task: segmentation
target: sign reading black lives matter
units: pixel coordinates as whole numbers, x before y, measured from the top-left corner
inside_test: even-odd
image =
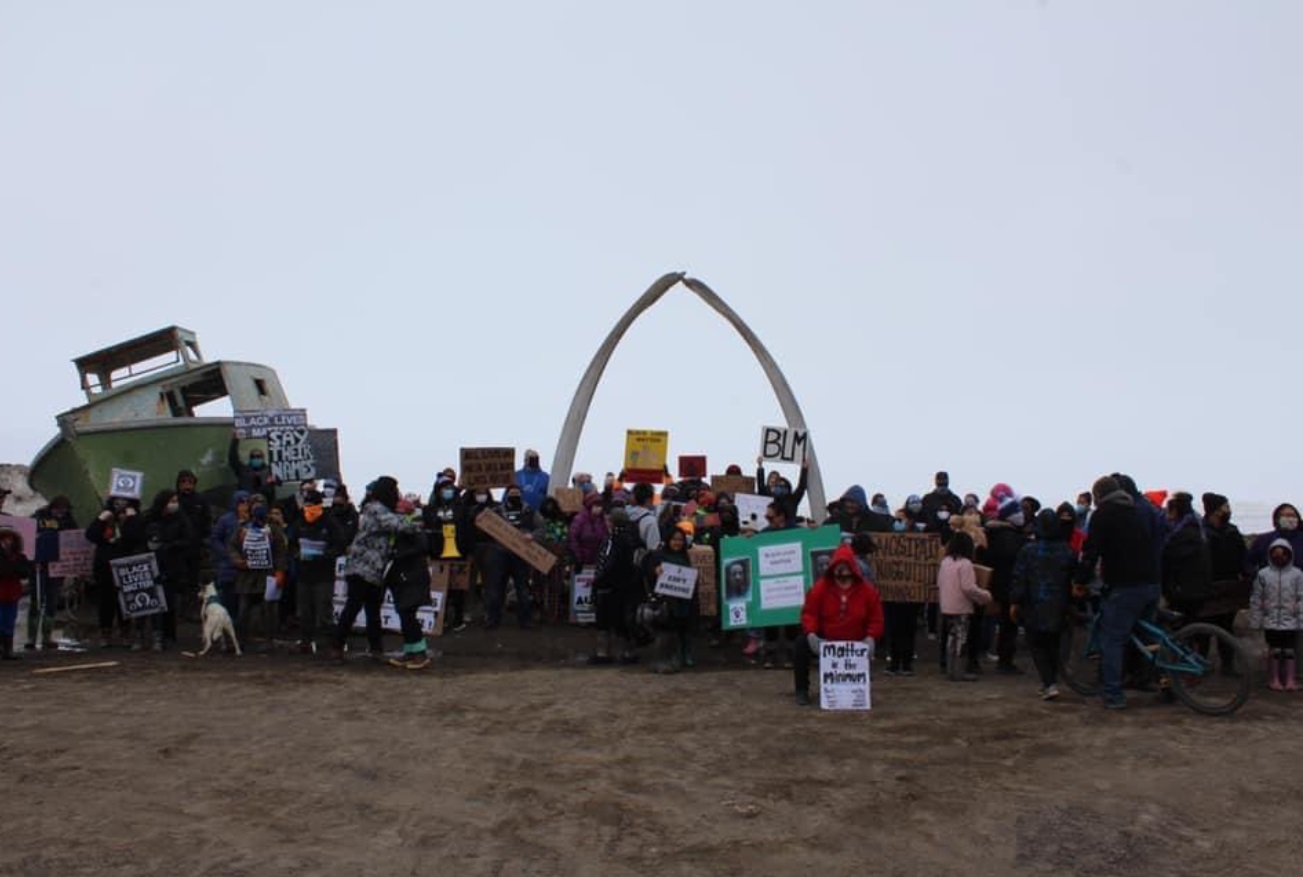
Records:
[[[166,599],[161,585],[157,583],[158,569],[156,556],[152,552],[111,560],[110,562],[113,579],[119,593],[119,604],[124,618],[133,619],[167,612]]]

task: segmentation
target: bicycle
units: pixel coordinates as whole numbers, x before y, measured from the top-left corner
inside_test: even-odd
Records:
[[[1235,712],[1246,702],[1251,692],[1251,681],[1245,649],[1237,638],[1215,625],[1199,622],[1186,623],[1181,613],[1160,609],[1154,621],[1139,619],[1130,633],[1130,643],[1160,674],[1160,685],[1165,683],[1175,697],[1195,711],[1205,715],[1224,716]],[[1102,688],[1100,677],[1099,614],[1088,607],[1084,611],[1074,612],[1064,633],[1061,649],[1061,676],[1072,691],[1086,697],[1098,697]]]

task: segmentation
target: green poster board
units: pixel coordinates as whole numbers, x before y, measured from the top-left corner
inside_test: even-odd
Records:
[[[724,538],[720,544],[720,580],[718,584],[721,623],[725,630],[771,627],[798,623],[804,596],[815,580],[815,569],[823,567],[841,542],[841,533],[834,527],[797,528],[773,532],[762,532],[752,536]]]

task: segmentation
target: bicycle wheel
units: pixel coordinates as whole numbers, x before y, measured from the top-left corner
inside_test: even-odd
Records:
[[[1208,623],[1192,623],[1182,627],[1169,635],[1174,647],[1165,645],[1159,659],[1170,679],[1173,694],[1193,710],[1206,715],[1229,715],[1242,706],[1250,695],[1251,681],[1245,652],[1239,640],[1221,628]]]
[[[1072,691],[1085,697],[1097,697],[1101,692],[1100,659],[1098,651],[1088,654],[1088,648],[1094,628],[1095,614],[1088,610],[1074,611],[1070,614],[1062,634],[1060,644],[1060,677]]]

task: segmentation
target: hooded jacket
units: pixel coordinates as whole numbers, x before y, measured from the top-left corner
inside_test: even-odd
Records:
[[[538,510],[548,493],[550,478],[549,474],[540,468],[524,467],[515,473],[516,482],[519,486],[525,503],[531,509]]]
[[[835,641],[854,641],[882,637],[884,621],[882,605],[878,591],[862,577],[855,554],[849,546],[844,545],[837,548],[825,573],[806,595],[801,612],[801,631],[806,634],[813,633],[820,638]],[[843,591],[834,579],[835,572],[843,567],[851,571],[855,580],[847,591]]]
[[[422,512],[423,523],[427,532],[430,554],[435,559],[443,557],[446,550],[448,537],[452,536],[452,547],[461,558],[468,558],[472,544],[465,531],[466,523],[462,508],[462,500],[456,489],[450,482],[446,486],[453,490],[453,499],[444,499],[440,493],[444,485],[438,485],[431,491],[429,499]]]
[[[0,603],[17,603],[23,596],[23,581],[32,579],[33,572],[32,564],[23,553],[24,545],[22,537],[16,530],[6,529],[2,532],[13,539],[13,550],[0,549]]]
[[[992,570],[990,590],[995,600],[1001,603],[1009,603],[1015,567],[1019,554],[1027,542],[1027,537],[1022,530],[1007,521],[997,519],[985,523],[986,547],[979,556]]]
[[[239,528],[240,523],[236,509],[239,503],[248,499],[249,494],[242,490],[236,490],[232,496],[229,510],[221,516],[213,527],[209,539],[210,552],[217,562],[217,585],[228,585],[234,580],[236,571],[229,556],[229,543],[232,537]]]
[[[379,586],[383,584],[385,569],[392,556],[392,537],[401,533],[413,534],[422,530],[424,525],[418,520],[412,520],[389,509],[381,502],[374,500],[363,506],[358,533],[347,551],[346,575],[358,577],[369,584]]]
[[[1209,550],[1200,519],[1192,514],[1188,514],[1167,533],[1162,555],[1162,593],[1170,603],[1192,609],[1212,596],[1212,574]]]
[[[1303,522],[1295,530],[1282,530],[1278,524],[1282,513],[1286,508],[1294,508],[1293,504],[1283,503],[1274,509],[1271,517],[1273,529],[1256,537],[1248,551],[1245,563],[1246,571],[1249,575],[1255,575],[1263,567],[1267,565],[1270,546],[1278,539],[1283,539],[1288,542],[1295,558],[1303,557]]]
[[[1250,598],[1249,617],[1250,626],[1255,629],[1294,631],[1303,629],[1303,571],[1294,565],[1294,551],[1286,539],[1275,539],[1268,548],[1284,547],[1289,553],[1289,563],[1283,567],[1277,567],[1269,563],[1257,575]]]
[[[570,551],[578,565],[587,566],[597,562],[599,552],[606,538],[608,530],[604,514],[592,515],[592,508],[602,502],[600,494],[593,493],[586,495],[583,501],[584,510],[573,519],[570,525],[568,543]]]
[[[1219,527],[1215,525],[1206,516],[1203,520],[1203,529],[1208,541],[1211,569],[1214,581],[1237,581],[1242,578],[1247,557],[1248,549],[1244,536],[1235,524],[1229,522]]]
[[[1070,605],[1072,584],[1077,565],[1077,557],[1066,540],[1055,509],[1043,508],[1036,516],[1034,527],[1037,540],[1022,547],[1016,559],[1009,602],[1020,607],[1021,622],[1027,630],[1049,633],[1061,630]]]
[[[636,528],[643,546],[648,551],[655,551],[660,545],[661,539],[656,515],[653,510],[642,506],[634,506],[628,510],[630,523]]]
[[[96,517],[88,526],[85,532],[86,539],[96,546],[93,561],[93,572],[97,583],[112,582],[111,560],[143,553],[146,549],[145,529],[137,501],[131,500],[128,505],[138,513],[128,517],[114,516],[105,522]],[[110,500],[106,510],[112,511]]]
[[[825,520],[824,525],[836,525],[843,534],[852,534],[858,532],[893,532],[894,519],[889,515],[885,515],[870,508],[865,491],[861,485],[851,485],[840,498],[843,505],[848,499],[858,504],[860,512],[853,517],[842,510]]]
[[[1082,562],[1076,573],[1078,583],[1089,584],[1097,561],[1101,564],[1100,572],[1104,584],[1110,587],[1130,587],[1158,584],[1160,579],[1156,541],[1145,511],[1138,510],[1134,499],[1122,489],[1102,498],[1092,517],[1090,530],[1083,546]]]

